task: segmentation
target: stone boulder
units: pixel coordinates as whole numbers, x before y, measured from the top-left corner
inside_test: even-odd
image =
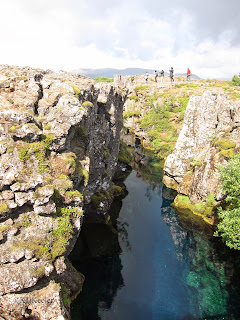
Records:
[[[177,190],[177,192],[188,196],[192,203],[206,201],[209,195],[212,194],[216,200],[221,200],[224,196],[219,185],[220,167],[226,165],[229,157],[238,151],[240,147],[240,118],[239,105],[232,100],[228,100],[227,96],[220,92],[208,91],[201,96],[192,96],[187,107],[182,128],[173,152],[167,158],[164,167],[164,173],[163,182],[169,187]]]

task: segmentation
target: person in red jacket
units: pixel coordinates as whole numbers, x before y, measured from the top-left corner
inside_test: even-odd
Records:
[[[191,83],[191,78],[190,77],[192,74],[189,68],[187,70],[187,76],[186,81],[190,81]]]

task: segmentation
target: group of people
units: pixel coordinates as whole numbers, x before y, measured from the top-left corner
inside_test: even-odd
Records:
[[[170,70],[169,69],[169,73],[170,81],[173,82],[174,82],[174,70],[172,66]],[[186,79],[187,83],[189,81],[190,83],[191,79],[191,76],[192,74],[189,68],[188,67],[186,75]],[[164,70],[161,70],[160,74],[161,78],[161,82],[163,82],[164,76]],[[148,83],[148,79],[149,75],[147,71],[146,70],[145,79],[146,84]],[[159,75],[157,70],[154,71],[155,78],[155,82],[157,82],[157,79],[158,75]]]

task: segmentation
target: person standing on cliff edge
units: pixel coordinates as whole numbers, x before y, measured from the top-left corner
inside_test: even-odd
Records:
[[[156,69],[154,73],[155,73],[155,82],[157,82],[158,73]]]
[[[146,70],[145,79],[146,85],[148,82],[148,72]]]
[[[187,74],[186,81],[189,82],[187,81],[191,82],[191,78],[190,77],[192,74],[189,68],[187,70]]]
[[[170,74],[169,74],[171,82],[175,82],[174,81],[173,75],[174,71],[172,66],[170,70],[169,69]]]
[[[164,75],[164,71],[163,69],[160,73],[161,77],[161,82],[163,82]]]

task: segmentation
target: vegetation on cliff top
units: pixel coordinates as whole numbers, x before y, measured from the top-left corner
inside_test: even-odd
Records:
[[[156,95],[148,98],[145,104],[151,107],[150,111],[144,114],[142,118],[138,121],[141,128],[147,132],[148,137],[150,141],[150,146],[154,151],[159,159],[164,159],[172,150],[176,142],[179,132],[178,133],[179,125],[183,120],[186,107],[189,100],[189,96],[176,97],[171,94],[164,94],[164,93],[159,96],[163,99],[163,103],[161,106],[157,101],[158,97]]]
[[[232,80],[232,84],[236,86],[240,86],[240,73],[239,76],[235,75],[233,76]]]
[[[101,76],[95,78],[93,79],[97,82],[106,82],[110,83],[114,81],[112,80],[114,79],[103,76],[99,77]]]

